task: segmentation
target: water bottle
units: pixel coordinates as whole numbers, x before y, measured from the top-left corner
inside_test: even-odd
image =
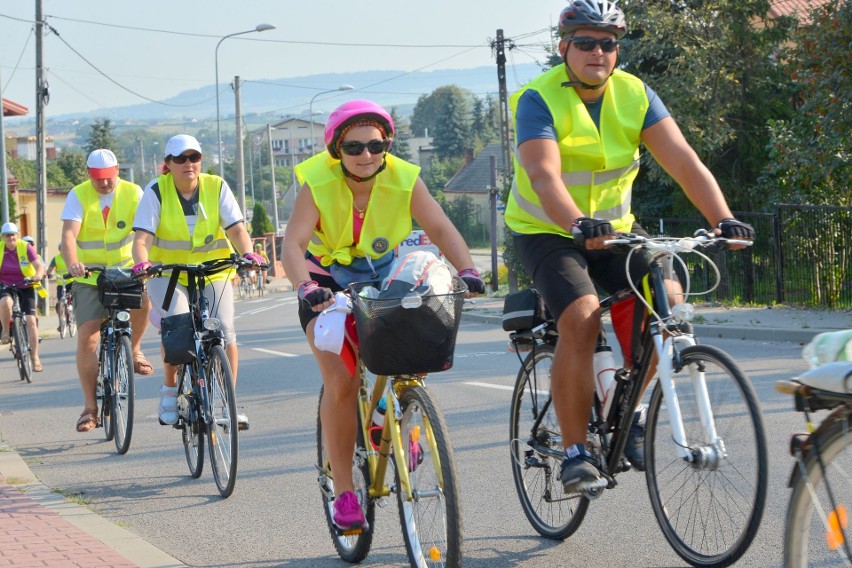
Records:
[[[386,396],[383,396],[379,401],[372,417],[372,425],[370,429],[370,433],[371,441],[375,449],[378,449],[381,443],[381,436],[384,424],[386,410],[387,408]]]
[[[602,413],[601,419],[606,419],[608,415],[613,402],[616,383],[615,377],[616,369],[616,365],[611,346],[604,344],[599,344],[595,349],[593,362],[596,392],[601,403]]]

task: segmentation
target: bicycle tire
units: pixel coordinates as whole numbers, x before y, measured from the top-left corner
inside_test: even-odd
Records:
[[[667,540],[681,558],[694,566],[719,567],[732,565],[746,552],[757,533],[765,506],[768,484],[768,462],[766,440],[759,400],[749,380],[732,359],[720,349],[705,345],[694,345],[683,349],[672,373],[686,433],[688,447],[706,450],[702,458],[689,463],[677,455],[668,417],[660,412],[664,402],[660,383],[655,387],[649,404],[645,443],[647,484],[654,514]],[[717,434],[725,443],[726,456],[719,458],[705,441],[689,370],[703,372]]]
[[[360,414],[358,418],[357,446],[353,456],[352,471],[355,493],[361,505],[368,527],[357,534],[341,535],[333,521],[334,483],[330,465],[327,459],[323,441],[321,417],[321,408],[324,389],[320,389],[317,417],[317,442],[319,479],[325,517],[333,544],[340,558],[349,563],[358,563],[365,559],[369,553],[374,535],[375,501],[368,495],[372,480],[369,464],[366,458],[366,447],[363,435]]]
[[[29,345],[28,334],[26,327],[26,323],[22,316],[16,323],[14,332],[15,334],[15,340],[17,347],[17,362],[21,380],[31,383],[33,374],[32,367],[31,350]]]
[[[460,493],[453,452],[444,418],[424,387],[413,386],[404,390],[400,399],[402,414],[400,425],[402,447],[408,449],[405,456],[394,456],[399,516],[409,560],[412,566],[437,566],[455,568],[462,565],[462,525],[460,507]],[[399,471],[400,467],[407,467],[412,495],[410,500],[406,499],[401,485]]]
[[[561,433],[553,405],[550,401],[550,375],[554,353],[553,345],[540,345],[527,356],[518,374],[512,396],[510,415],[510,457],[515,487],[524,512],[531,525],[540,535],[553,540],[564,540],[576,531],[582,522],[589,506],[589,499],[576,495],[565,495],[558,477],[564,451]],[[543,412],[539,429],[534,435],[531,428]]]
[[[103,427],[106,440],[113,441],[115,434],[114,425],[112,419],[113,397],[113,368],[112,359],[105,346],[102,342],[99,351],[99,365],[98,370],[101,389],[101,407],[100,411],[101,415],[100,423]],[[102,340],[107,338],[102,335]]]
[[[244,300],[249,298],[249,281],[244,277],[240,279],[239,288],[239,294],[240,298]]]
[[[182,440],[188,467],[192,478],[198,479],[203,471],[204,457],[204,436],[205,432],[199,407],[199,401],[193,390],[193,383],[191,377],[192,370],[190,365],[181,365],[178,370],[178,392],[177,396],[178,410],[180,422],[179,426],[182,431]]]
[[[71,337],[75,337],[77,330],[77,325],[75,313],[72,305],[68,304],[66,307],[66,316],[68,328],[68,332]]]
[[[65,338],[68,331],[67,311],[67,306],[64,305],[64,302],[60,302],[58,305],[64,306],[62,312],[59,317],[59,327],[58,329],[61,339]]]
[[[784,545],[784,566],[788,568],[820,567],[852,565],[852,556],[849,551],[852,546],[848,541],[851,532],[846,528],[844,542],[833,552],[828,545],[825,525],[827,514],[834,511],[828,492],[829,488],[835,503],[847,506],[852,502],[852,485],[849,481],[849,473],[852,469],[852,432],[850,428],[850,412],[848,407],[844,407],[839,415],[835,415],[836,421],[824,430],[820,428],[815,435],[816,446],[812,445],[801,463],[797,462],[792,489],[785,522]],[[815,447],[819,448],[822,466],[816,452]],[[817,496],[816,508],[812,495]],[[805,473],[800,472],[803,466]]]
[[[125,455],[130,446],[133,431],[135,391],[135,384],[131,340],[128,335],[121,335],[116,338],[116,350],[112,360],[113,366],[111,374],[113,378],[110,416],[116,449],[120,455]]]
[[[238,461],[238,424],[235,392],[231,368],[224,349],[221,345],[215,345],[210,348],[206,374],[210,417],[212,421],[208,423],[207,431],[209,456],[214,479],[221,496],[227,499],[232,493],[235,486]]]

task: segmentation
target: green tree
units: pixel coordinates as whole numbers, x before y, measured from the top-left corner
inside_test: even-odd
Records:
[[[852,144],[849,137],[852,130],[852,63],[846,50],[838,47],[852,45],[852,3],[846,1],[842,3],[829,3],[813,12],[810,24],[797,30],[789,47],[781,55],[784,69],[796,86],[799,104],[794,115],[787,120],[774,121],[770,125],[769,160],[761,182],[762,191],[770,196],[773,202],[852,206],[852,169],[850,163]]]
[[[411,129],[415,136],[423,136],[427,131],[433,139],[433,145],[436,155],[441,158],[464,156],[465,150],[472,149],[474,145],[471,139],[471,121],[472,93],[455,85],[447,85],[435,89],[431,94],[421,96],[415,106],[411,121]]]
[[[409,142],[411,135],[408,123],[401,118],[397,111],[397,107],[390,107],[390,113],[393,120],[396,133],[394,139],[393,146],[389,152],[404,160],[411,161],[412,157],[411,150]]]
[[[500,123],[499,109],[497,101],[489,94],[484,100],[474,96],[473,103],[471,129],[473,136],[477,142],[478,150],[493,142],[499,141]]]
[[[55,162],[57,167],[61,170],[68,185],[76,185],[86,180],[88,176],[86,164],[87,157],[83,152],[67,151],[62,151]]]
[[[36,169],[35,162],[18,157],[13,158],[7,154],[7,168],[19,182],[19,187],[24,188],[34,188],[36,185]]]
[[[464,158],[447,158],[445,159],[433,158],[431,165],[427,170],[423,170],[422,175],[424,181],[432,195],[437,196],[439,192],[442,192],[446,184],[455,173],[460,169],[464,162]]]
[[[86,155],[97,149],[103,148],[112,150],[116,155],[119,161],[122,162],[122,154],[116,137],[113,131],[113,127],[109,118],[103,118],[90,125],[90,132],[85,147]]]
[[[265,233],[275,232],[275,231],[264,206],[261,202],[256,201],[253,207],[253,215],[251,225],[251,236],[256,238],[264,236]]]

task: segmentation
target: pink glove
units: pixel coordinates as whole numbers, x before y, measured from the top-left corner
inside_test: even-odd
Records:
[[[263,264],[263,258],[258,254],[252,252],[248,252],[243,255],[245,259],[250,261],[256,265],[259,266]]]
[[[145,275],[148,269],[154,265],[150,261],[144,261],[133,265],[132,270],[133,274],[137,276]]]

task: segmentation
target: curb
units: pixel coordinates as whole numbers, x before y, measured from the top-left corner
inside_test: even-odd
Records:
[[[39,482],[33,473],[15,450],[4,443],[0,443],[0,478],[40,505],[57,514],[66,521],[87,533],[141,568],[185,568],[184,564],[149,543],[139,536],[113,523],[89,509],[67,500],[47,486]]]

